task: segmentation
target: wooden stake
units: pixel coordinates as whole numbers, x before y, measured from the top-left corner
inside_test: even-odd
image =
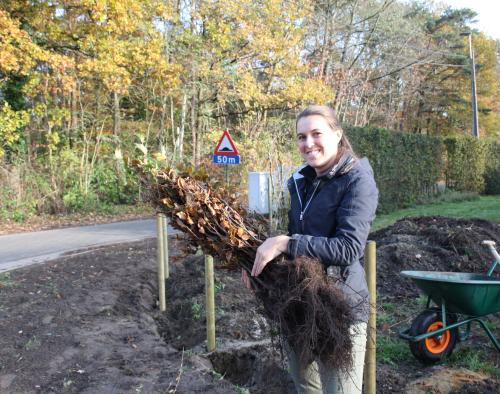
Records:
[[[365,268],[369,294],[370,295],[369,316],[367,331],[367,343],[365,357],[364,382],[365,394],[376,394],[376,241],[368,241],[365,251]]]
[[[160,311],[166,311],[165,283],[165,275],[164,252],[164,236],[165,236],[162,223],[163,223],[162,214],[157,214],[157,254],[158,276],[158,281],[159,299]]]
[[[160,214],[162,219],[162,226],[163,242],[164,260],[165,278],[169,278],[169,260],[168,239],[168,233],[167,220],[165,215],[164,214]]]
[[[207,351],[211,352],[215,350],[216,345],[215,340],[215,311],[214,288],[214,278],[213,257],[209,255],[205,255],[205,277],[206,309],[207,333]]]

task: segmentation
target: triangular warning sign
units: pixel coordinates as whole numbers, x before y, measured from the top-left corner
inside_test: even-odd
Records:
[[[232,139],[228,131],[226,130],[225,130],[215,150],[214,154],[217,155],[237,155],[239,154],[233,140]]]

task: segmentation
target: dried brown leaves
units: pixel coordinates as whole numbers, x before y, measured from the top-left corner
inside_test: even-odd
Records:
[[[182,231],[188,233],[205,252],[217,256],[220,263],[227,268],[234,268],[239,265],[247,268],[252,266],[256,248],[262,243],[261,239],[266,237],[264,230],[266,226],[265,222],[256,218],[246,217],[238,204],[234,202],[230,204],[220,195],[211,189],[203,182],[196,180],[188,174],[177,174],[172,170],[155,170],[145,179],[143,171],[143,183],[149,191],[149,199],[158,211],[165,213],[170,219],[171,224]]]

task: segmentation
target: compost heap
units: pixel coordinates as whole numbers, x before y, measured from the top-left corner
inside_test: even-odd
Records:
[[[455,219],[435,216],[437,217],[417,217],[401,219],[393,225],[370,234],[370,238],[377,242],[377,292],[384,296],[414,298],[420,293],[413,281],[400,275],[400,271],[407,270],[449,272],[465,272],[481,274],[485,274],[491,265],[493,258],[488,248],[481,244],[483,240],[493,240],[500,246],[500,223],[477,219]],[[500,271],[498,267],[492,275],[498,277]]]
[[[352,342],[349,334],[349,328],[354,322],[353,312],[342,292],[335,284],[336,278],[326,276],[322,264],[316,259],[302,257],[290,262],[281,255],[257,277],[250,277],[257,298],[263,303],[267,316],[277,325],[282,338],[288,342],[297,353],[302,362],[310,362],[316,358],[333,368],[345,371],[350,370],[352,363]],[[206,253],[215,256],[220,264],[218,268],[235,269],[240,267],[250,274],[257,249],[266,237],[265,230],[268,226],[264,219],[247,215],[240,205],[234,201],[227,203],[223,197],[203,182],[194,178],[188,174],[179,174],[173,169],[147,169],[138,162],[136,166],[140,170],[142,183],[146,191],[146,199],[155,206],[157,210],[169,216],[173,226],[190,235],[191,241]]]

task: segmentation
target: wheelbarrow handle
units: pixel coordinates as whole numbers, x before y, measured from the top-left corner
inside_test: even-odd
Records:
[[[487,276],[491,276],[497,264],[500,264],[500,256],[495,247],[495,242],[491,240],[484,240],[483,239],[482,244],[487,246],[492,254],[495,260],[492,265],[488,272]]]

